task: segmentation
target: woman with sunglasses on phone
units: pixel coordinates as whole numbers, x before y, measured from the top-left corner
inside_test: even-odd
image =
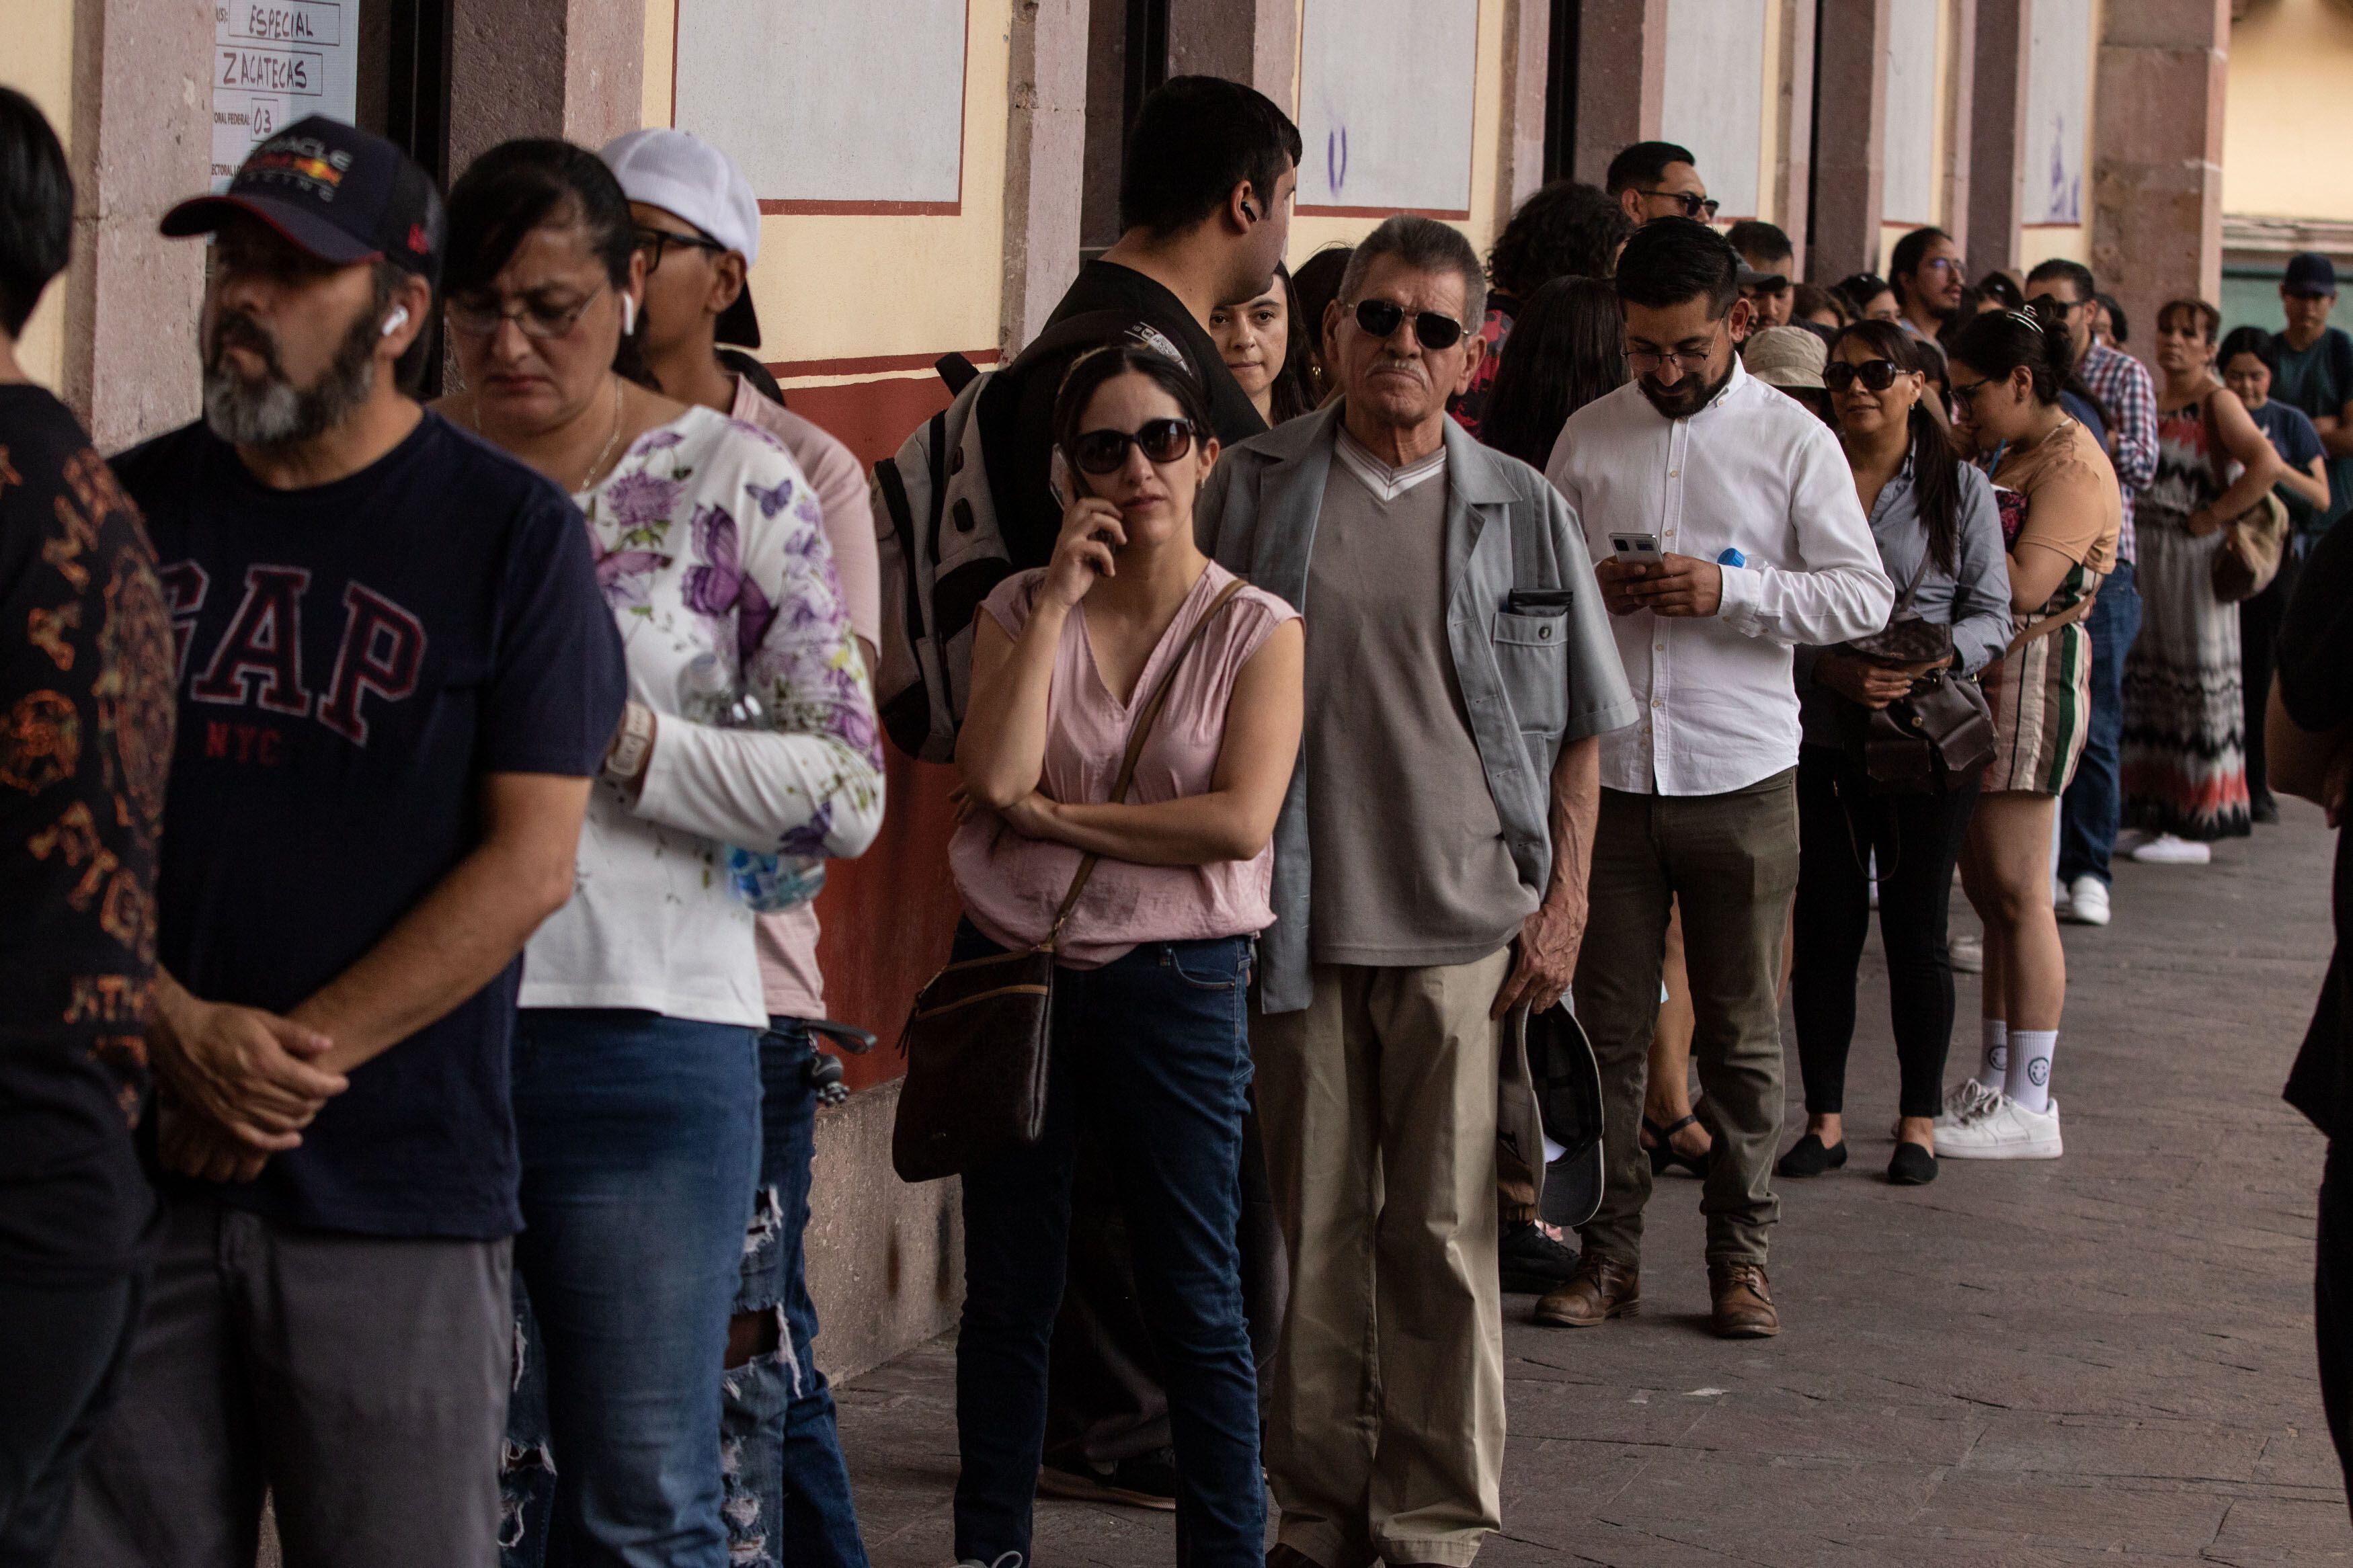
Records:
[[[2010,599],[2000,526],[1991,488],[1981,471],[1962,461],[1935,415],[1917,342],[1894,323],[1865,321],[1842,331],[1823,374],[1844,449],[1887,574],[1900,593],[1896,616],[1949,627],[1950,657],[1931,666],[1894,665],[1842,647],[1799,650],[1796,666],[1803,729],[1797,781],[1801,859],[1795,907],[1792,998],[1809,1129],[1775,1167],[1781,1176],[1812,1176],[1847,1163],[1842,1120],[1845,1068],[1856,1018],[1857,973],[1869,926],[1873,858],[1900,1080],[1898,1138],[1887,1175],[1898,1184],[1923,1184],[1936,1176],[1933,1121],[1938,1112],[1956,1000],[1946,941],[1947,912],[1957,858],[1978,793],[1978,774],[1942,775],[1920,794],[1875,792],[1854,739],[1869,714],[1908,696],[1918,676],[1937,668],[1966,679],[2000,655],[2010,634]]]
[[[2065,324],[2003,310],[1976,317],[1952,342],[1948,367],[1958,437],[1989,461],[2007,546],[2012,625],[2002,659],[1986,682],[1995,721],[1996,749],[1961,855],[1962,884],[1986,931],[1982,994],[1983,1051],[1978,1074],[1948,1089],[1933,1135],[1941,1156],[1988,1159],[2058,1158],[2063,1152],[2057,1103],[2050,1095],[2050,1074],[2065,994],[2065,960],[2053,911],[2051,851],[2053,812],[2084,750],[2089,714],[2089,642],[2083,620],[2116,556],[2122,498],[2108,456],[2059,404],[2073,351]]]
[[[729,1561],[718,1447],[722,1366],[760,1149],[758,1038],[766,1023],[753,921],[731,851],[857,855],[879,828],[882,790],[871,698],[807,482],[777,441],[706,407],[679,404],[631,380],[645,258],[624,192],[595,154],[559,141],[515,141],[489,151],[450,191],[446,313],[464,385],[441,409],[568,489],[587,518],[602,589],[625,642],[630,699],[589,807],[575,896],[529,943],[512,1067],[526,1227],[515,1248],[521,1356],[505,1451],[510,1563],[657,1562],[716,1568]]]
[[[1073,1167],[1081,1137],[1095,1139],[1113,1167],[1168,1396],[1178,1473],[1177,1528],[1191,1563],[1258,1567],[1265,1553],[1256,1374],[1242,1306],[1237,1234],[1243,1117],[1251,1066],[1244,1010],[1254,935],[1271,922],[1271,837],[1300,745],[1303,638],[1295,612],[1207,560],[1194,541],[1194,497],[1219,454],[1204,395],[1182,368],[1152,349],[1121,344],[1089,353],[1070,370],[1054,408],[1056,470],[1067,508],[1050,563],[1003,582],[976,616],[970,705],[957,744],[965,791],[949,858],[966,910],[952,952],[956,963],[1054,941],[1057,962],[1046,1127],[1039,1142],[964,1175],[966,1290],[956,1352],[960,1469],[955,1501],[955,1556],[967,1562],[1026,1561],[1045,1427],[1049,1345],[1063,1288]],[[1145,738],[1125,797],[1109,798],[1139,724]],[[1099,857],[1075,906],[1057,919],[1083,857]]]

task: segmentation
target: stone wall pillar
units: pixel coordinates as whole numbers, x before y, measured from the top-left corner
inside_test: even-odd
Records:
[[[1572,169],[1577,179],[1600,185],[1612,157],[1630,143],[1661,137],[1665,69],[1666,0],[1582,0],[1577,42]]]
[[[1256,89],[1294,117],[1298,48],[1298,16],[1294,0],[1168,0],[1167,71],[1170,76],[1208,75],[1242,82]]]
[[[1965,257],[1968,253],[1970,214],[1969,200],[1973,166],[1971,128],[1974,115],[1977,81],[1977,0],[1955,0],[1955,27],[1947,79],[1947,111],[1941,130],[1944,158],[1938,175],[1943,186],[1944,225]]]
[[[1781,141],[1777,150],[1773,198],[1780,226],[1790,237],[1799,278],[1814,277],[1805,268],[1810,251],[1810,209],[1812,194],[1813,127],[1818,0],[1782,0],[1778,119]]]
[[[1884,158],[1884,118],[1891,0],[1820,0],[1817,128],[1812,174],[1816,183],[1807,276],[1829,283],[1859,270],[1876,270],[1879,258]]]
[[[1971,278],[2021,266],[2021,215],[2024,173],[2021,163],[2027,107],[2025,87],[2031,46],[2031,0],[1976,0],[1974,91],[1968,115],[1956,124],[1956,133],[1968,136],[1970,160],[1967,194],[1968,235],[1964,246]]]
[[[1499,226],[1544,183],[1551,20],[1547,0],[1504,0],[1503,86],[1495,197]]]
[[[452,0],[452,47],[450,54],[449,165],[452,181],[483,151],[512,138],[560,136],[594,150],[642,121],[644,9],[641,0]]]
[[[1006,274],[1001,300],[1000,347],[1008,356],[1035,337],[1075,276],[1079,265],[1086,153],[1088,0],[1015,0],[1008,66],[1008,118],[1004,193]]]
[[[2156,309],[2168,299],[2192,294],[2217,301],[2221,284],[2221,171],[2231,0],[2112,0],[2105,11],[2094,89],[2091,264],[2104,289],[2116,295],[2134,321],[2154,324]]]
[[[70,162],[77,189],[72,263],[64,279],[64,362],[61,392],[105,453],[193,419],[200,403],[196,325],[203,292],[202,244],[160,237],[155,226],[170,205],[208,188],[211,153],[211,64],[216,16],[211,0],[79,0],[75,16]]]

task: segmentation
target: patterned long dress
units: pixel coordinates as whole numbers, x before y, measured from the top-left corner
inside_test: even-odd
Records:
[[[2159,457],[2156,476],[2137,500],[2138,585],[2145,607],[2142,629],[2125,668],[2120,759],[2126,824],[2196,841],[2248,835],[2250,826],[2238,608],[2214,597],[2211,568],[2224,538],[2221,531],[2195,538],[2188,531],[2188,517],[2221,494],[2201,401],[2158,414]]]

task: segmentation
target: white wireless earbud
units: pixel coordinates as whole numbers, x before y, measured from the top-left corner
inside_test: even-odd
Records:
[[[624,321],[624,337],[630,336],[634,331],[636,310],[634,298],[624,294],[621,300]]]
[[[411,319],[406,306],[396,306],[385,321],[380,331],[380,336],[387,338],[406,325]]]

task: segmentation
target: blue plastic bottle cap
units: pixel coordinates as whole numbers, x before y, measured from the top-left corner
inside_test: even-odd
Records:
[[[1717,558],[1717,564],[1742,568],[1746,563],[1746,557],[1738,549],[1727,548]]]

